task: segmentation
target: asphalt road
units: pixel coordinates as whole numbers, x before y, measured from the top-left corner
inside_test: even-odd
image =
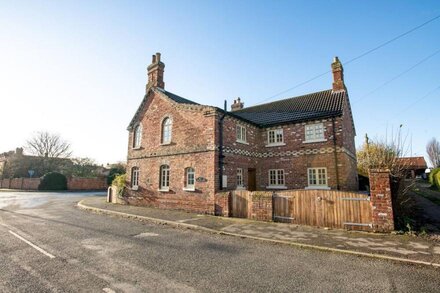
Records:
[[[93,197],[93,193],[24,193],[0,192],[0,292],[210,292],[366,292],[440,292],[440,271],[432,268],[407,265],[392,262],[276,245],[250,240],[179,229],[132,220],[96,214],[75,208],[77,202],[88,195]]]

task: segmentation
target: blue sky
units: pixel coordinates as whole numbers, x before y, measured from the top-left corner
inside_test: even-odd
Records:
[[[200,103],[222,107],[225,98],[230,103],[239,95],[247,106],[331,88],[331,74],[325,75],[307,84],[270,99],[274,95],[329,70],[332,59],[337,54],[343,63],[440,14],[440,2],[434,1],[31,1],[0,1],[0,122],[2,129],[0,152],[7,151],[23,144],[36,131],[45,130],[59,134],[71,143],[75,156],[90,157],[103,164],[125,159],[127,146],[127,126],[144,95],[146,80],[146,69],[154,52],[161,52],[165,67],[165,86],[167,90]],[[412,155],[425,155],[425,146],[430,137],[438,137],[440,85],[440,53],[375,92],[370,92],[440,49],[440,18],[424,27],[368,55],[345,66],[345,78],[351,99],[357,133],[356,144],[361,145],[366,132],[371,138],[382,137],[403,123],[403,132],[412,138]]]

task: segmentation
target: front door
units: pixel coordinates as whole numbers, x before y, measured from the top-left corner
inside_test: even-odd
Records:
[[[256,189],[256,170],[254,169],[248,169],[248,190],[251,191],[255,191]]]

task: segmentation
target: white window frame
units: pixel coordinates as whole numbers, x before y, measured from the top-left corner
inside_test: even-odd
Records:
[[[195,169],[192,167],[188,167],[184,169],[185,177],[185,182],[183,190],[188,191],[195,191]],[[191,182],[193,183],[190,183]]]
[[[328,177],[327,168],[325,167],[315,167],[313,168],[307,168],[307,177],[308,187],[305,188],[307,189],[330,189],[328,186]]]
[[[139,167],[136,166],[131,168],[131,189],[134,190],[138,190],[139,185],[139,181],[140,171]]]
[[[247,144],[247,133],[246,127],[240,124],[237,124],[236,127],[236,140],[237,142]]]
[[[170,179],[170,166],[165,164],[160,166],[159,183],[159,191],[169,191]]]
[[[162,122],[161,125],[161,144],[164,145],[171,144],[172,136],[172,119],[169,117],[165,117]]]
[[[237,168],[237,172],[236,176],[237,180],[237,189],[244,188],[244,184],[243,169],[241,168]]]
[[[267,143],[266,147],[277,146],[281,146],[285,145],[284,140],[284,136],[283,129],[281,128],[277,129],[275,129],[267,130]],[[271,141],[271,136],[273,137],[273,141]]]
[[[132,144],[133,149],[137,149],[141,147],[142,135],[142,126],[139,124],[135,126],[133,134],[133,146]]]
[[[325,130],[324,123],[316,123],[312,124],[309,124],[305,125],[305,138],[304,143],[321,142],[326,141],[324,131],[325,133]]]
[[[267,189],[287,189],[286,185],[285,184],[285,173],[284,169],[269,169],[268,172],[268,184]]]

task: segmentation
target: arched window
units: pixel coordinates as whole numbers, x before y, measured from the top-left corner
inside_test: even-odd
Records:
[[[168,165],[161,165],[160,170],[160,190],[165,190],[163,191],[169,190],[169,189],[170,169]]]
[[[162,144],[168,144],[171,142],[172,128],[172,120],[168,117],[164,119],[162,123]]]
[[[133,148],[139,148],[141,144],[142,130],[141,125],[137,125],[134,130],[133,139]]]
[[[185,189],[190,190],[194,190],[195,188],[195,172],[194,168],[190,167],[186,168],[185,169]]]
[[[137,190],[139,183],[139,173],[140,175],[139,167],[132,167],[131,172],[131,183],[132,189],[133,189]]]

